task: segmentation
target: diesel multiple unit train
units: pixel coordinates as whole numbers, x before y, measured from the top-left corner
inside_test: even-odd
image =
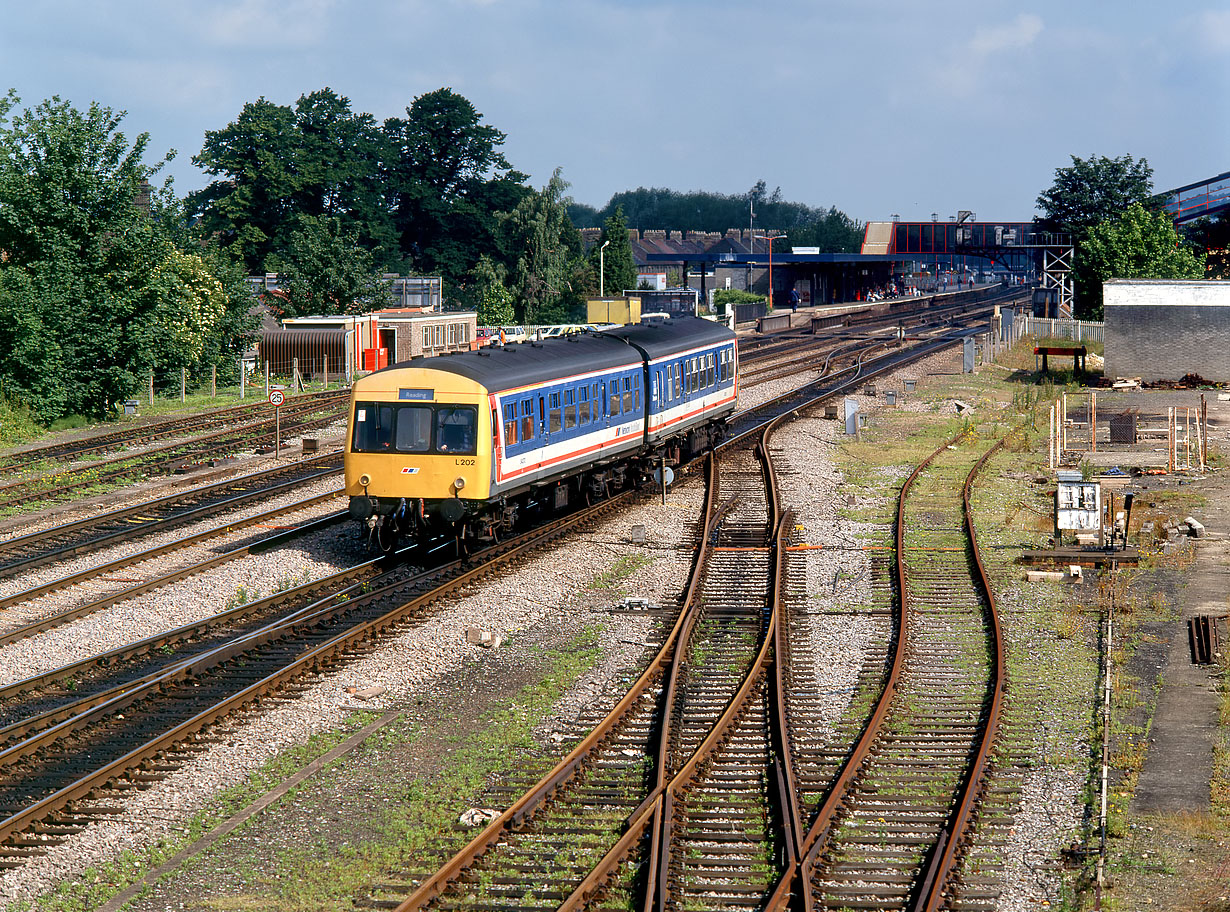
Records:
[[[450,532],[463,540],[490,540],[514,528],[523,515],[560,510],[581,499],[602,497],[638,479],[664,461],[672,464],[714,446],[725,434],[725,420],[737,406],[738,361],[735,334],[721,324],[685,316],[650,325],[636,325],[404,362],[367,375],[354,383],[345,456],[345,485],[351,514],[387,552],[403,537],[424,540]]]

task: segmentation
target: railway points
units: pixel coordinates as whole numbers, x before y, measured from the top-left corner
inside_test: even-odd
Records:
[[[793,765],[796,782],[786,785],[783,792],[776,772],[766,775],[753,773],[754,769],[773,771],[773,757],[792,755],[789,748],[782,747],[776,740],[774,716],[769,699],[770,679],[774,677],[772,657],[777,654],[774,648],[763,648],[768,639],[758,640],[767,662],[765,675],[758,680],[746,680],[746,693],[752,697],[744,714],[733,714],[729,721],[733,735],[714,739],[724,743],[708,763],[697,765],[699,789],[694,793],[678,792],[673,800],[674,824],[663,830],[665,811],[658,811],[656,822],[649,822],[639,833],[659,833],[662,840],[668,840],[668,833],[681,835],[684,842],[692,847],[677,858],[668,852],[660,856],[664,861],[654,863],[653,857],[638,839],[645,840],[648,836],[631,836],[629,845],[613,868],[614,878],[609,880],[601,893],[603,907],[622,907],[621,903],[636,895],[643,886],[641,879],[651,870],[659,872],[655,877],[658,890],[666,889],[674,899],[683,898],[693,907],[741,907],[750,901],[771,909],[788,896],[799,896],[801,887],[782,885],[790,882],[798,884],[803,881],[790,881],[786,875],[793,870],[800,870],[810,846],[807,840],[809,822],[807,808],[814,807],[826,776],[832,777],[832,772],[814,772],[808,765],[809,761],[817,763],[816,770],[832,770],[831,764],[841,752],[837,747],[842,739],[853,738],[860,729],[857,713],[843,713],[840,706],[853,707],[862,698],[861,694],[870,693],[882,684],[887,655],[880,646],[893,637],[886,632],[893,612],[892,595],[900,586],[893,582],[889,562],[894,548],[876,537],[879,533],[864,530],[853,540],[840,531],[847,520],[831,515],[829,519],[819,519],[806,511],[786,521],[760,522],[761,531],[754,534],[733,518],[740,510],[754,512],[752,491],[742,491],[737,497],[720,500],[715,513],[722,507],[726,508],[725,516],[729,526],[716,526],[712,536],[702,536],[716,545],[715,558],[739,561],[733,576],[739,580],[738,584],[724,583],[711,590],[705,601],[720,611],[721,599],[719,593],[729,591],[734,586],[744,587],[749,580],[764,571],[753,567],[776,549],[783,557],[785,565],[781,579],[783,588],[781,595],[770,598],[760,612],[772,611],[771,604],[783,605],[783,618],[780,629],[775,622],[769,626],[785,631],[786,643],[781,654],[793,670],[785,681],[787,693],[793,688],[796,694],[792,705],[788,697],[785,730],[790,735],[792,729],[806,731],[798,745],[800,760]],[[939,452],[939,460],[959,463],[968,456],[988,452],[994,440],[1006,433],[1013,424],[1009,417],[1020,412],[1020,402],[1004,398],[1003,388],[988,392],[991,387],[971,385],[972,381],[962,379],[960,358],[953,355],[952,343],[960,334],[949,334],[944,326],[938,326],[927,334],[933,346],[928,368],[920,369],[902,365],[902,361],[884,359],[881,355],[884,348],[896,349],[896,337],[881,347],[881,353],[863,351],[851,358],[843,360],[838,352],[824,351],[815,356],[808,353],[785,355],[780,349],[766,351],[766,360],[780,356],[783,361],[797,359],[794,367],[803,369],[788,373],[786,364],[765,370],[765,383],[745,386],[748,400],[772,399],[782,386],[787,386],[801,377],[811,381],[811,391],[765,406],[760,417],[743,416],[733,429],[733,446],[753,439],[773,416],[784,414],[787,428],[792,416],[804,412],[796,422],[800,429],[794,433],[809,442],[800,449],[798,443],[783,444],[769,443],[765,448],[775,459],[793,452],[793,464],[786,458],[784,489],[791,490],[797,476],[807,476],[815,471],[808,463],[809,458],[826,459],[829,452],[838,453],[854,445],[854,452],[864,452],[863,460],[843,458],[842,467],[846,480],[832,491],[836,509],[874,519],[882,515],[884,509],[875,505],[876,498],[894,485],[892,479],[894,462],[872,450],[860,449],[863,432],[856,441],[844,443],[839,429],[834,422],[824,421],[820,411],[808,412],[805,403],[822,391],[855,399],[863,411],[872,416],[873,425],[865,429],[870,441],[877,441],[882,451],[894,451],[907,446],[898,436],[902,427],[913,427],[915,434],[930,421],[952,429],[964,421],[979,435],[977,444],[955,443],[956,451],[943,446]],[[990,813],[1000,830],[970,830],[968,835],[954,837],[950,844],[958,848],[952,879],[946,875],[941,882],[950,885],[939,890],[938,895],[952,908],[991,909],[1002,896],[1036,897],[1045,895],[1046,886],[1040,881],[1028,882],[1014,866],[1015,862],[1002,860],[1001,856],[1015,852],[1027,852],[1029,847],[1013,848],[1019,837],[1004,835],[1008,820],[1013,832],[1037,833],[1033,805],[1021,809],[1022,796],[1032,796],[1028,801],[1047,801],[1052,809],[1066,801],[1068,807],[1079,809],[1079,775],[1076,776],[1076,790],[1059,789],[1046,796],[1038,796],[1035,766],[1038,761],[1031,746],[1022,742],[1020,733],[1036,723],[1035,708],[1029,705],[1034,696],[1043,692],[1044,684],[1029,674],[1029,670],[1018,666],[1016,698],[1001,729],[1006,734],[996,755],[995,772],[999,777],[983,791],[983,816]],[[1044,492],[1026,471],[1026,478],[1014,474],[1015,455],[1006,457],[1001,453],[988,458],[988,491],[974,491],[972,511],[996,529],[994,543],[990,552],[990,571],[996,579],[991,586],[1005,588],[1009,594],[1010,611],[1017,612],[1006,636],[1010,653],[1021,650],[1030,637],[1044,637],[1047,628],[1054,637],[1056,625],[1070,617],[1070,609],[1063,607],[1062,600],[1048,602],[1056,620],[1042,620],[1030,616],[1028,622],[1023,621],[1025,615],[1019,614],[1022,586],[1011,564],[1006,563],[1008,552],[1028,541],[1037,545],[1046,534],[1035,519],[1030,519],[1039,508],[1038,503]],[[555,859],[551,866],[559,871],[574,870],[581,873],[579,856],[574,853],[575,844],[585,841],[579,832],[570,832],[567,800],[555,803],[545,815],[526,815],[515,841],[523,846],[521,860],[513,862],[513,869],[521,874],[508,875],[497,873],[487,876],[474,871],[468,876],[466,889],[474,889],[477,884],[488,883],[504,897],[525,896],[516,891],[529,889],[533,894],[532,901],[526,900],[522,907],[560,908],[561,904],[565,907],[576,898],[572,893],[551,888],[543,878],[531,876],[532,871],[542,872],[545,861]],[[628,743],[601,747],[596,768],[611,778],[592,780],[588,793],[609,796],[620,793],[632,784],[650,777],[652,764],[647,759],[655,754],[644,742],[639,750]],[[396,869],[387,867],[379,873],[373,871],[370,886],[360,903],[373,907],[394,907],[413,891],[429,872],[426,865],[415,868]],[[717,639],[700,648],[702,662],[697,666],[710,664],[722,674],[739,666],[744,660],[738,658],[750,645],[746,633],[739,630],[737,624],[728,619],[716,626],[720,633]],[[918,534],[931,527],[936,527],[934,534],[945,540],[924,549],[926,561],[943,561],[946,567],[955,560],[963,547],[947,540],[955,533],[941,522],[939,503],[934,496],[928,496],[921,507],[914,508],[918,515],[906,523]],[[604,831],[617,842],[633,830],[622,828],[619,819],[641,827],[641,818],[637,817],[638,806],[635,802],[626,805],[608,800],[607,810],[623,806],[623,814],[592,815],[578,809],[572,812],[574,819],[592,819],[596,831]],[[539,733],[535,755],[541,752],[541,758],[532,761],[526,771],[544,769],[542,764],[551,752],[550,744],[560,744],[562,749],[572,744],[574,738],[580,736],[583,725],[573,725],[563,719],[557,719],[554,724],[564,734],[561,742],[548,737],[551,727]],[[478,808],[492,806],[498,811],[514,801],[519,794],[510,781],[504,781],[486,793],[469,793],[465,796],[471,806]],[[503,645],[493,652],[482,654],[474,668],[507,667],[509,662],[516,663],[521,655],[519,641],[527,634],[523,631],[500,631],[513,634],[512,645]],[[715,840],[712,834],[706,835],[706,821],[726,822],[729,827],[735,818],[741,822],[733,828],[740,838],[728,840],[727,850],[721,856],[710,851]],[[608,684],[599,685],[576,705],[584,708],[583,718],[593,718],[595,706],[616,700],[623,691]],[[1071,733],[1059,734],[1064,727],[1056,719],[1049,719],[1043,729],[1048,735],[1047,749],[1062,755],[1064,751],[1079,753],[1080,747],[1078,740],[1061,746],[1062,737],[1078,737]],[[860,881],[849,862],[842,863],[834,862],[832,851],[825,850],[825,864],[847,864],[840,877],[816,882],[818,888],[835,889],[834,883]],[[390,693],[375,705],[385,710],[392,704],[406,708],[405,697],[415,692],[412,686],[408,691],[403,684],[401,689],[395,686]],[[656,713],[641,710],[631,712],[632,729],[641,732],[642,738]],[[659,642],[659,634],[651,633],[656,617],[639,619],[643,631],[634,637],[642,642]],[[456,848],[463,839],[463,831],[453,833],[434,850],[442,858],[447,856],[446,847]],[[208,728],[193,753],[202,755],[225,750],[211,743]],[[688,750],[675,747],[677,754],[668,764],[666,769],[683,769],[691,755]],[[825,676],[833,669],[819,667],[832,664],[835,655],[844,655],[842,677],[830,678]],[[244,714],[226,725],[258,724],[257,717],[268,714],[266,709],[254,714]],[[80,830],[83,835],[96,824],[85,825],[85,817],[78,817],[62,825],[71,830]],[[973,409],[958,417],[951,406],[954,399],[960,399]],[[534,837],[532,826],[542,824],[555,834],[546,839]],[[818,892],[820,909],[832,902],[851,903],[851,894],[847,892],[841,899],[824,900],[822,892]],[[793,803],[799,805],[794,823],[778,815]],[[743,359],[743,367],[750,372],[762,369],[750,354]],[[897,885],[894,889],[904,890],[913,900],[923,888]],[[885,388],[895,391],[899,397],[886,409],[884,393]],[[317,685],[305,681],[294,686],[286,697]],[[905,865],[909,870],[930,869],[930,865],[915,861]],[[170,769],[156,769],[161,761],[154,761],[154,771],[174,777],[180,774]],[[37,857],[22,859],[22,868],[37,868]],[[918,578],[926,588],[933,586],[924,567]],[[617,533],[606,532],[606,541],[621,542],[625,539]],[[962,655],[986,650],[984,646],[958,649]],[[1070,636],[1058,639],[1062,648],[1075,647]],[[671,599],[652,592],[655,600],[667,606],[672,604]],[[471,737],[478,737],[484,723],[477,723],[479,727],[466,729]],[[667,512],[683,505],[670,502],[665,506],[654,508]],[[1022,630],[1012,627],[1024,623],[1032,625],[1022,641]],[[437,719],[443,727],[462,722],[458,719]],[[907,346],[917,355],[924,349],[913,340]],[[913,387],[909,393],[903,393],[904,379],[912,379]],[[540,618],[552,618],[552,610],[544,604]],[[901,908],[900,901],[884,901],[884,908]],[[870,381],[874,383],[880,395],[869,394],[866,388]],[[353,705],[361,700],[343,697],[340,705]],[[353,796],[347,797],[346,801],[361,802],[362,789]],[[961,867],[971,863],[978,866],[974,875]],[[379,667],[360,659],[354,667]],[[447,775],[446,770],[436,767],[430,776]],[[920,445],[913,444],[918,460],[924,455]],[[1079,628],[1086,620],[1078,615],[1072,622]],[[53,854],[59,851],[52,839],[47,850]],[[1005,545],[1003,537],[1006,531],[1015,544]],[[365,687],[357,685],[374,682],[359,680],[354,689],[363,692]],[[817,654],[815,643],[825,642],[824,651]],[[846,634],[833,638],[834,629],[848,630]],[[407,741],[403,756],[415,753]],[[923,854],[929,857],[944,854],[942,849]],[[159,896],[168,897],[174,894],[161,887]],[[775,533],[786,534],[777,548]],[[353,770],[345,775],[363,778],[359,770]],[[364,648],[364,655],[375,658],[370,646]],[[771,374],[780,369],[783,374],[782,378],[772,378]],[[831,359],[830,370],[824,370],[824,359]],[[697,481],[684,479],[683,486],[695,485]],[[559,591],[562,598],[569,597],[565,586]],[[746,885],[737,889],[730,889],[736,881]],[[1014,495],[1011,490],[1014,485],[1024,491]],[[323,772],[316,775],[327,778],[336,774]],[[575,889],[592,890],[593,886],[583,888],[578,881]],[[745,660],[754,665],[762,659],[752,658]],[[470,709],[461,710],[461,716],[469,717]],[[287,706],[286,700],[276,701],[278,707]],[[411,634],[411,638],[426,636],[424,632]],[[791,793],[809,797],[790,799]],[[1005,372],[991,370],[987,372],[1003,376]],[[897,419],[912,415],[905,424]],[[351,667],[349,659],[338,668]],[[228,850],[223,842],[221,850],[225,856]],[[635,550],[635,544],[619,545]],[[481,597],[475,589],[469,597]],[[336,670],[324,677],[337,677]],[[826,639],[817,639],[823,629]],[[948,364],[941,367],[939,362],[945,358]],[[831,875],[833,869],[829,866],[824,872]],[[705,737],[687,742],[704,742]],[[948,579],[953,574],[946,571],[943,576]],[[158,785],[150,779],[151,790]],[[491,611],[498,613],[502,609],[491,607]],[[706,710],[710,718],[714,717],[713,711]],[[1073,689],[1088,685],[1088,680]],[[749,899],[756,896],[761,897],[757,902]],[[690,653],[696,659],[696,647]],[[142,773],[136,781],[145,781]],[[763,532],[771,527],[774,534]],[[753,638],[763,632],[754,624],[758,631]],[[108,805],[99,803],[101,808],[108,809]],[[106,800],[120,801],[118,796]],[[737,689],[744,690],[744,684],[739,684]],[[785,775],[784,781],[789,781],[791,775]],[[72,838],[62,844],[68,847]],[[456,596],[462,603],[466,597]],[[952,606],[944,602],[946,611]],[[181,879],[178,875],[173,875],[172,880]],[[939,441],[932,440],[932,448]],[[1029,647],[1031,655],[1036,647]],[[631,554],[644,553],[631,550]],[[497,691],[491,693],[496,700]],[[512,782],[518,778],[514,772]],[[1047,595],[1048,600],[1057,596]],[[515,673],[510,679],[517,680]],[[829,533],[838,533],[834,538]],[[851,652],[842,652],[849,647]],[[660,793],[669,794],[669,789]]]

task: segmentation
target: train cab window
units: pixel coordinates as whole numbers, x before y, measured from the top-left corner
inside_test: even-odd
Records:
[[[530,439],[534,436],[533,405],[532,399],[526,399],[520,400],[520,440],[525,441]]]
[[[390,449],[392,445],[394,425],[394,410],[392,406],[361,402],[356,404],[354,428],[353,450],[359,452],[377,452]]]
[[[555,433],[561,430],[562,424],[559,392],[553,392],[548,395],[548,433]]]
[[[436,410],[436,450],[441,453],[474,454],[476,449],[477,410],[471,407],[454,407],[442,406]],[[401,409],[403,415],[412,409]],[[398,426],[400,433],[401,416],[399,416]]]
[[[588,386],[582,386],[578,392],[578,419],[580,424],[587,424],[591,422],[592,416],[590,407],[589,390]]]
[[[625,414],[633,413],[634,409],[634,398],[632,388],[632,377],[623,377],[623,386],[622,409]]]
[[[564,398],[564,427],[566,430],[575,428],[577,424],[577,416],[575,400],[575,390],[568,389],[563,392]]]
[[[517,402],[512,402],[503,404],[503,428],[505,447],[515,445],[518,441]]]
[[[433,409],[429,406],[412,406],[397,408],[396,413],[395,447],[398,452],[421,453],[430,451]]]

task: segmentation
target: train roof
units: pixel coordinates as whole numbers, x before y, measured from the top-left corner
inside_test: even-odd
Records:
[[[673,319],[660,324],[627,326],[599,332],[581,333],[534,342],[523,342],[396,363],[383,371],[420,369],[458,374],[478,383],[491,393],[582,372],[629,367],[642,363],[641,350],[654,359],[700,346],[734,340],[734,333],[721,324],[693,317]]]
[[[643,350],[650,359],[657,359],[678,352],[705,345],[734,341],[736,335],[723,324],[696,317],[674,317],[661,322],[623,326],[604,331],[603,335],[616,337]]]

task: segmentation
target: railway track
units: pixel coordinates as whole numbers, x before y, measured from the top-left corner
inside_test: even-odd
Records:
[[[274,444],[275,430],[273,420],[265,420],[238,428],[229,428],[140,452],[68,468],[62,471],[40,471],[0,485],[0,511],[11,513],[26,512],[38,504],[78,496],[99,486],[114,485],[161,472],[169,472],[226,454]],[[344,399],[314,405],[314,413],[305,411],[293,420],[283,420],[281,429],[282,437],[291,437],[329,425],[344,416]]]
[[[991,909],[996,895],[994,880],[969,873],[957,880],[961,855],[971,839],[976,801],[983,789],[1003,697],[1003,649],[994,602],[982,565],[969,508],[970,489],[979,470],[1001,444],[981,448],[961,438],[934,451],[903,484],[897,510],[895,572],[899,604],[886,678],[866,723],[822,799],[804,797],[812,811],[791,893],[804,898],[805,908],[882,910]]]
[[[265,423],[270,406],[263,401],[150,422],[84,438],[23,449],[0,457],[0,470],[17,475],[33,466],[45,467],[51,463],[73,461],[90,454],[97,454],[128,448],[155,440],[198,434],[203,430],[237,424],[250,425]],[[304,411],[314,411],[323,406],[346,401],[348,393],[344,391],[305,394],[289,398],[283,408],[283,417],[292,420]]]
[[[4,710],[0,731],[0,867],[18,865],[113,809],[126,791],[167,776],[195,752],[212,724],[287,689],[294,689],[306,674],[368,649],[385,629],[424,617],[442,596],[470,585],[503,562],[544,545],[570,529],[615,508],[631,494],[627,492],[483,551],[478,567],[457,561],[425,571],[388,561],[371,561],[217,616],[0,689],[13,708]]]
[[[405,877],[416,885],[397,912],[426,908],[801,908],[938,909],[961,890],[961,908],[977,908],[978,890],[953,878],[968,835],[998,718],[1002,650],[968,515],[969,488],[992,448],[970,469],[968,451],[941,446],[903,486],[897,521],[897,583],[900,596],[892,649],[872,654],[859,683],[880,697],[837,730],[855,735],[849,743],[809,743],[806,677],[790,665],[792,628],[782,594],[789,560],[785,536],[790,520],[777,503],[771,459],[765,457],[765,481],[755,485],[745,461],[722,473],[722,489],[738,488],[719,519],[713,501],[693,584],[671,632],[646,672],[608,717],[561,763],[436,872]],[[757,452],[769,454],[772,431],[787,414],[762,427]],[[959,469],[965,507],[950,483]],[[386,893],[375,901],[392,907]]]
[[[284,465],[158,498],[0,541],[0,579],[6,579],[44,565],[76,557],[118,544],[153,535],[212,517],[255,501],[283,493],[303,484],[341,473],[342,461],[340,453]]]
[[[548,799],[562,809],[559,786],[589,772],[589,794],[604,803],[594,819],[600,840],[587,840],[566,814],[536,842],[528,839],[513,874],[493,875],[489,883],[519,886],[547,855],[574,875],[557,889],[533,888],[566,908],[582,905],[599,889],[636,891],[648,886],[652,896],[710,896],[732,878],[744,884],[722,901],[737,906],[761,903],[801,868],[804,842],[796,783],[783,693],[784,613],[780,610],[787,522],[773,496],[746,462],[726,479],[724,503],[706,506],[708,524],[697,565],[727,566],[710,584],[695,574],[687,603],[672,632],[675,644],[620,704],[629,741],[594,742],[538,787],[537,797],[511,807],[506,816],[518,826],[535,820]],[[0,863],[16,864],[109,810],[124,791],[165,775],[200,746],[198,741],[215,721],[298,681],[306,672],[364,648],[383,628],[413,617],[444,592],[440,587],[407,598],[408,579],[396,583],[398,595],[366,579],[370,591],[356,594],[353,582],[280,619],[160,664],[128,665],[127,680],[76,668],[56,680],[94,680],[86,704],[52,693],[52,685],[28,684],[20,709],[1,720],[13,739],[0,755]],[[934,350],[924,346],[905,355],[894,354],[836,384],[814,385],[744,418],[737,435],[743,439],[764,428],[768,414],[786,414],[898,363]],[[229,680],[209,707],[187,702],[192,693],[210,691],[203,680]],[[176,723],[158,708],[167,694],[181,695],[186,710]],[[464,585],[486,570],[458,568],[448,587]],[[731,836],[727,852],[708,851],[723,824]],[[726,783],[740,782],[739,806],[720,798]],[[654,734],[653,721],[678,718],[678,730]],[[137,645],[134,655],[149,656],[169,643]],[[96,747],[87,739],[95,734],[108,736],[111,748]],[[180,632],[183,643],[198,642],[206,632]],[[87,755],[103,758],[84,771],[78,760]],[[257,647],[268,657],[268,667],[257,667]],[[518,539],[513,548],[542,544]]]

